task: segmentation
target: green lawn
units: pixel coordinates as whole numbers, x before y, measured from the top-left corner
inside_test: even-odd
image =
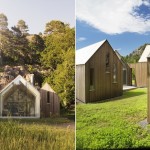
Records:
[[[47,118],[37,119],[0,119],[0,150],[60,150],[58,149],[65,150],[74,150],[75,146],[75,133],[74,128],[69,127],[69,124],[74,124],[73,117],[73,112],[71,115],[70,113],[64,115],[60,117]]]
[[[76,119],[77,123],[76,128],[77,128],[76,139],[76,144],[77,149],[91,148],[94,149],[110,149],[125,148],[150,147],[150,125],[146,128],[142,128],[139,124],[139,122],[147,118],[146,110],[147,108],[147,88],[137,89],[125,92],[123,96],[109,101],[104,101],[100,103],[84,104],[78,104],[76,108],[77,113],[76,114]]]

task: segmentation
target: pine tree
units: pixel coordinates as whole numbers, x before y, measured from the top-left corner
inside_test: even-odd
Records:
[[[12,39],[12,35],[13,37],[12,33],[8,28],[8,22],[7,18],[4,14],[0,14],[0,64],[2,65],[3,63],[6,59],[8,57],[11,55],[12,41],[11,41]]]
[[[45,48],[44,45],[44,41],[42,37],[36,34],[32,35],[34,36],[30,36],[26,37],[29,39],[29,45],[30,53],[32,60],[31,59],[32,63],[33,64],[40,64],[40,54],[44,49]]]
[[[28,27],[25,22],[24,20],[19,20],[17,24],[17,28],[20,30],[23,35],[27,35],[28,33]]]

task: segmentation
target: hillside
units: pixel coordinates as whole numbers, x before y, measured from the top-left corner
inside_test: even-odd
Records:
[[[140,57],[142,54],[146,46],[147,45],[150,43],[145,43],[145,44],[136,49],[131,53],[128,55],[124,57],[123,57],[126,62],[129,63],[134,63],[139,62],[137,61],[141,58]]]
[[[75,85],[74,81],[75,77],[75,68],[74,70],[75,65],[74,61],[75,51],[75,32],[74,28],[72,28],[67,24],[58,20],[53,20],[47,23],[46,24],[44,33],[34,34],[34,35],[29,33],[28,26],[24,20],[19,20],[17,24],[10,28],[8,28],[8,20],[6,15],[0,13],[0,74],[0,89],[2,89],[11,81],[18,75],[22,75],[25,79],[28,74],[34,74],[35,86],[41,87],[45,82],[48,82],[54,90],[59,96],[61,100],[61,105],[65,108],[69,108],[74,102],[74,97]]]

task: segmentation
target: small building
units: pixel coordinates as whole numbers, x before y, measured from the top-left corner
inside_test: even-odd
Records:
[[[117,50],[115,50],[115,51],[123,66],[123,85],[132,86],[132,68],[130,68],[130,67],[124,60]]]
[[[146,45],[146,46],[138,62],[140,63],[143,62],[141,63],[146,62],[147,62],[147,57],[149,56],[150,52],[150,45]]]
[[[21,75],[18,75],[18,76],[3,88],[0,92],[0,117],[4,117],[23,118],[39,118],[40,116],[40,94],[38,90],[31,84],[24,79]]]
[[[107,40],[105,40],[99,42],[83,48],[76,51],[76,99],[85,103],[98,101],[107,99],[115,97],[122,95],[123,91],[123,75],[122,71],[123,67],[121,62],[111,46]]]
[[[146,46],[138,62],[139,63],[134,63],[130,64],[131,69],[132,67],[132,73],[133,71],[135,75],[134,79],[135,77],[135,86],[140,87],[147,87],[147,57],[149,56],[150,52],[150,45],[146,45]]]
[[[45,83],[41,89],[40,91],[41,97],[41,115],[44,117],[50,117],[52,115],[59,115],[60,113],[60,101],[59,97],[56,93],[50,86],[48,83]]]

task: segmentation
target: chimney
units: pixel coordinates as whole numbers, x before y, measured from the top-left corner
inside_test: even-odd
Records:
[[[30,82],[33,86],[34,84],[34,74],[30,74]]]

